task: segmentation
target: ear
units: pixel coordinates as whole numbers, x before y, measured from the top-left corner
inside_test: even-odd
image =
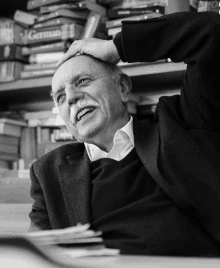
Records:
[[[120,92],[121,98],[123,103],[127,103],[129,100],[129,96],[131,91],[132,85],[132,83],[130,77],[125,74],[121,74],[120,83]]]

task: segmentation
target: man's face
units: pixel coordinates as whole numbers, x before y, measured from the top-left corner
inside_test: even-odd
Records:
[[[96,143],[97,137],[101,137],[107,140],[108,136],[112,136],[118,128],[122,127],[120,122],[123,118],[125,111],[123,104],[124,98],[119,86],[113,80],[110,74],[99,62],[88,56],[79,56],[70,59],[60,66],[56,72],[52,80],[52,92],[54,100],[59,109],[60,114],[64,121],[70,133],[80,142]]]

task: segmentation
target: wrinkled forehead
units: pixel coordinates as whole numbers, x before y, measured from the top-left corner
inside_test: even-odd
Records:
[[[65,81],[70,81],[73,77],[82,73],[90,74],[92,75],[99,74],[103,72],[106,72],[106,70],[103,63],[102,65],[99,61],[92,57],[87,55],[82,55],[80,56],[72,57],[61,65],[57,70],[54,75],[52,79],[52,89],[58,84],[62,81],[67,80]]]

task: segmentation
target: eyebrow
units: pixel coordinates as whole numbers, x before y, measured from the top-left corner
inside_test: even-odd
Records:
[[[95,77],[95,75],[93,75],[93,74],[82,71],[83,72],[81,72],[77,74],[72,77],[70,77],[72,78],[67,80],[69,80],[68,83],[70,84],[74,83],[78,80],[83,76]],[[52,89],[50,92],[50,96],[54,99],[54,97],[64,90],[65,89],[61,86],[59,86],[58,91],[57,89],[54,93]],[[68,79],[64,79],[65,81]]]

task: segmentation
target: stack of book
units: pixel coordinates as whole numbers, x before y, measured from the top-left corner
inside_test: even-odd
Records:
[[[24,28],[21,26],[15,23],[13,20],[5,18],[1,18],[0,21],[0,82],[6,82],[13,81],[19,78],[21,70],[23,65],[22,63],[27,62],[27,58],[23,57],[21,52],[22,46],[21,48],[22,42],[22,35]]]
[[[107,38],[107,34],[105,31],[105,26],[107,9],[92,0],[77,1],[55,0],[29,0],[27,3],[27,11],[23,11],[17,10],[14,16],[14,20],[29,27],[23,31],[22,44],[25,46],[22,50],[22,55],[27,56],[29,63],[25,65],[23,70],[21,73],[20,78],[38,77],[41,76],[53,75],[56,69],[56,64],[66,51],[74,40],[82,39],[92,37]]]
[[[125,20],[144,20],[152,18],[156,18],[161,16],[165,14],[165,8],[167,4],[167,0],[112,0],[109,4],[108,15],[108,19],[110,19],[106,22],[106,26],[108,34],[111,38],[113,38],[115,34],[116,34],[121,31],[121,22]]]
[[[25,121],[4,118],[0,118],[0,167],[2,168],[6,168],[10,169],[12,166],[13,161],[18,160],[19,157],[20,143],[22,128],[28,125],[26,123]]]
[[[24,117],[27,121],[29,129],[35,129],[35,137],[32,136],[31,140],[35,139],[35,144],[36,158],[40,157],[54,149],[58,148],[59,146],[74,142],[77,142],[69,132],[58,114],[52,111],[37,111],[33,112],[28,112],[24,114]],[[27,147],[31,143],[28,139],[22,144],[21,153],[23,150],[23,148]],[[24,153],[25,156],[25,150]]]

